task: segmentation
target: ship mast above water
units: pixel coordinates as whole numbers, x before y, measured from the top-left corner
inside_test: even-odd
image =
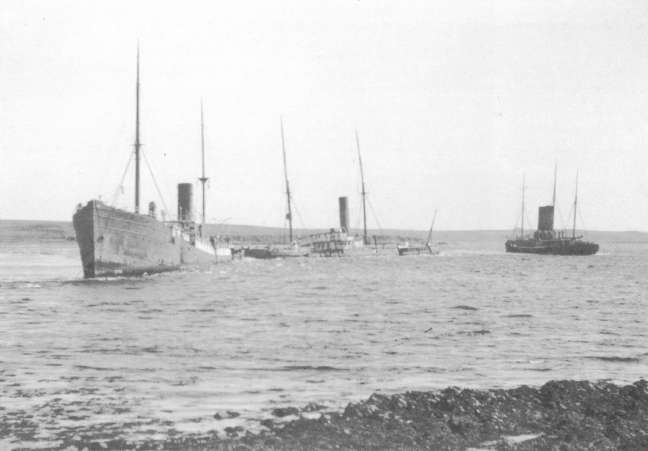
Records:
[[[578,190],[578,172],[577,170],[576,177],[575,193],[574,202],[574,207],[573,205],[574,211],[573,221],[572,234],[572,238],[575,239],[576,237],[576,222],[577,212]]]
[[[553,191],[552,202],[552,206],[555,207],[556,201],[556,196],[557,176],[557,163],[555,163],[554,170],[554,178]]]
[[[287,171],[287,166],[285,146],[284,130],[283,123],[283,119],[280,117],[281,137],[283,159],[283,163],[285,182],[286,193],[287,199],[287,211],[286,218],[289,224],[289,242],[292,243],[293,241],[292,209],[291,202],[291,196]]]
[[[430,244],[434,227],[437,214],[437,210],[435,208],[432,221],[427,237],[426,242],[427,246],[428,245]]]
[[[522,191],[522,195],[521,216],[521,238],[524,238],[524,226],[525,206],[525,187],[526,189],[525,182],[525,175],[523,175]]]
[[[139,63],[140,57],[139,46],[138,44],[137,51],[136,87],[136,114],[135,141],[134,145],[135,151],[135,207],[134,209],[135,213],[139,213],[140,197],[140,149],[141,145],[140,140],[140,122],[139,118],[140,108],[140,72]]]
[[[202,205],[201,230],[201,234],[204,233],[204,229],[206,217],[205,185],[209,179],[205,175],[205,150],[204,129],[204,125],[203,104],[201,99],[200,111],[201,123],[201,153],[202,169],[201,176],[199,179],[202,185]]]
[[[366,195],[364,175],[362,160],[360,150],[358,133],[356,128],[355,133],[356,144],[359,161],[361,180],[361,189],[363,213],[363,245],[369,245],[367,234],[366,206]]]

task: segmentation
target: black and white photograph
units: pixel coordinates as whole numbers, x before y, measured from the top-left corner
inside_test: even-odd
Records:
[[[648,2],[644,0],[191,0],[184,2],[165,0],[3,0],[0,4],[0,450],[108,450],[416,450],[513,451],[648,450]]]

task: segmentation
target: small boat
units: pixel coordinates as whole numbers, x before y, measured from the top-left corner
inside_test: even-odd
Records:
[[[573,208],[573,223],[571,237],[567,231],[554,231],[554,214],[556,191],[556,177],[557,169],[554,173],[554,184],[552,205],[540,206],[538,213],[538,229],[530,236],[524,236],[524,198],[525,190],[524,179],[522,189],[522,213],[520,235],[505,242],[505,252],[556,255],[592,255],[599,251],[599,244],[582,240],[583,236],[576,235],[576,226],[578,191],[578,173],[576,177],[576,187]]]
[[[431,241],[434,225],[437,213],[435,209],[434,213],[431,226],[429,230],[425,245],[416,247],[410,246],[408,242],[401,245],[397,245],[397,251],[399,256],[414,255],[438,255],[439,251],[432,248]]]
[[[270,245],[262,247],[244,247],[242,250],[243,256],[252,258],[261,259],[288,258],[293,257],[304,257],[309,255],[308,250],[301,248],[297,241],[293,240],[292,209],[292,201],[287,170],[285,144],[283,122],[281,120],[281,137],[283,160],[287,205],[287,212],[285,217],[288,221],[289,237],[290,245]]]

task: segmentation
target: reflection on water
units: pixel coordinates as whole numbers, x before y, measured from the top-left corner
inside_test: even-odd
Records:
[[[450,249],[440,256],[401,257],[390,255],[275,261],[239,261],[217,265],[207,272],[180,272],[146,277],[83,282],[74,242],[54,245],[4,247],[0,252],[0,433],[0,446],[55,446],[62,434],[83,434],[97,437],[124,436],[134,440],[223,429],[236,424],[255,430],[279,406],[302,406],[313,401],[332,410],[377,391],[390,392],[441,388],[446,386],[497,387],[543,383],[551,378],[606,379],[627,383],[648,374],[647,337],[648,249],[608,245],[604,254],[591,257],[553,257],[508,255],[484,245],[484,252]]]

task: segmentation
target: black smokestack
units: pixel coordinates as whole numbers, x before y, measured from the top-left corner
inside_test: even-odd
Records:
[[[539,207],[538,218],[538,230],[543,231],[552,231],[554,224],[554,206],[543,206]]]
[[[178,186],[178,221],[192,221],[193,219],[192,203],[193,185],[190,183],[179,183]]]
[[[340,229],[345,232],[348,232],[349,226],[348,198],[344,196],[339,198],[339,209]]]

